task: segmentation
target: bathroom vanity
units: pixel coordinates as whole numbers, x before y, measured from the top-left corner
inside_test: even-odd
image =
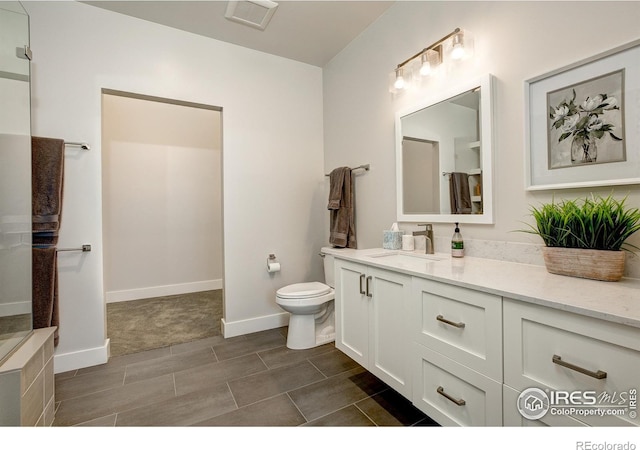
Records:
[[[453,258],[445,254],[426,255],[421,253],[376,249],[359,250],[323,248],[321,252],[335,255],[336,347],[411,401],[418,408],[442,425],[479,426],[585,426],[640,425],[633,397],[640,386],[637,375],[640,371],[640,280],[624,279],[614,284],[549,274],[544,267],[471,257]],[[518,410],[518,397],[531,387],[548,392],[577,392],[579,406],[587,406],[594,391],[600,405],[627,407],[623,414],[604,416],[549,413],[536,420],[525,419]]]

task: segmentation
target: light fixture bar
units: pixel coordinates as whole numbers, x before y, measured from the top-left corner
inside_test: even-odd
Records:
[[[439,45],[451,37],[461,32],[461,28],[457,28],[439,40],[415,54],[406,60],[401,63],[397,65],[397,69],[401,68],[405,65],[423,54],[429,50],[433,50]]]

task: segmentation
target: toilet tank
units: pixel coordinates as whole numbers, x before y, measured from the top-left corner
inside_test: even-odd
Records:
[[[334,256],[329,254],[325,253],[323,258],[324,264],[325,283],[331,287],[335,287],[334,261]]]

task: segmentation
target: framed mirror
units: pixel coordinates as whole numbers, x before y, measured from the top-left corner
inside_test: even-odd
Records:
[[[402,222],[493,223],[493,157],[492,152],[493,76],[489,74],[438,93],[427,100],[395,113],[396,145],[397,219]]]

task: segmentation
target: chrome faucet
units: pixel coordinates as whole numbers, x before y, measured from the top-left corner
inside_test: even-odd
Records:
[[[418,226],[426,226],[425,230],[421,231],[414,231],[412,236],[418,236],[422,235],[426,237],[425,252],[427,254],[434,254],[433,235],[433,224],[418,224]]]

